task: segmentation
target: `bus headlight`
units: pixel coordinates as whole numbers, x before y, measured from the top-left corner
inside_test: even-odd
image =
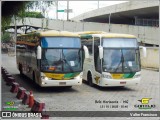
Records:
[[[81,73],[77,76],[73,78],[77,79],[82,79],[83,75],[83,73]]]
[[[112,77],[110,75],[102,74],[102,78],[112,79]]]
[[[82,75],[77,75],[79,76],[73,77],[76,79],[82,79]]]
[[[45,80],[49,80],[49,78],[47,77],[45,77]]]
[[[83,74],[80,74],[80,78],[82,79]]]
[[[142,75],[140,74],[138,74],[134,76],[134,78],[138,78]]]
[[[49,80],[49,78],[45,76],[41,76],[41,78],[45,80]]]

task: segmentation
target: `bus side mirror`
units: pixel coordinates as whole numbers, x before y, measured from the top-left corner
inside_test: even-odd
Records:
[[[103,47],[102,46],[98,46],[99,48],[99,56],[101,60],[103,57]]]
[[[37,49],[37,59],[41,59],[41,52],[42,50],[40,46],[38,46]]]
[[[85,53],[85,58],[89,58],[89,53],[88,49],[84,44],[83,48]]]
[[[145,59],[147,55],[147,52],[146,47],[140,46],[138,47],[142,49],[142,55]]]

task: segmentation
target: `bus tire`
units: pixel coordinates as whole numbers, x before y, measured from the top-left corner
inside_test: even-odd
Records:
[[[37,80],[36,82],[35,72],[33,70],[32,79],[34,82],[34,83],[38,85]]]
[[[36,72],[33,72],[32,77],[32,79],[37,89],[38,88],[39,90],[40,86],[36,81],[35,74],[35,73]]]
[[[35,73],[33,71],[32,76],[32,80],[35,81]]]
[[[23,76],[23,73],[22,66],[20,63],[19,66],[20,76],[24,77]]]
[[[70,89],[73,87],[71,86],[65,86],[65,88]]]
[[[89,85],[89,86],[93,86],[94,85],[92,81],[92,74],[89,72],[87,76],[87,81]]]

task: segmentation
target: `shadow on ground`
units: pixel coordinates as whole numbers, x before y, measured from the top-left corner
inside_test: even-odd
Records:
[[[101,87],[97,85],[93,85],[92,87],[101,91],[113,91],[111,92],[116,91],[114,92],[121,91],[136,91],[136,90],[126,87],[122,86],[114,87]],[[87,82],[88,81],[83,81],[83,83],[89,86]],[[91,86],[90,85],[90,87],[91,87]]]
[[[15,74],[13,75],[16,80],[16,82],[18,82],[22,88],[23,86],[27,91],[31,91],[39,93],[53,93],[68,92],[79,92],[71,87],[41,87],[36,84],[35,83],[34,81],[29,78],[25,76],[23,76],[23,77],[18,74]]]

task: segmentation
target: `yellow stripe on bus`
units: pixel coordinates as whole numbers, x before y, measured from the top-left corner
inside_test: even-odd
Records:
[[[111,74],[113,79],[121,79],[122,78],[124,74]]]
[[[60,80],[64,79],[64,75],[66,74],[61,74],[49,73],[43,73],[47,76],[46,77],[55,79]]]

